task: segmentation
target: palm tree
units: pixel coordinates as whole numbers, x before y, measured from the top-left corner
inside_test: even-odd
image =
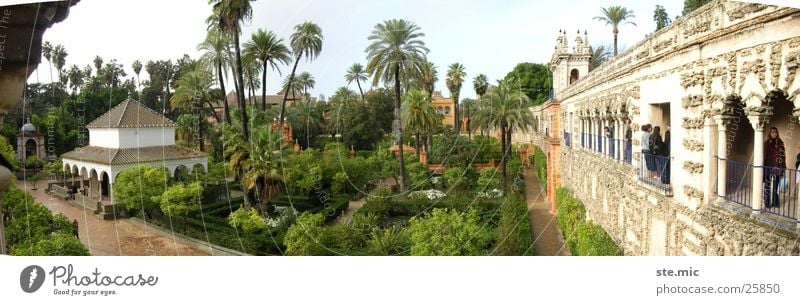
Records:
[[[54,47],[51,54],[52,60],[52,64],[57,68],[58,76],[59,80],[62,80],[62,84],[65,88],[66,86],[62,77],[63,71],[65,64],[65,59],[68,55],[68,54],[63,46],[59,44]]]
[[[291,73],[288,80],[289,87],[291,87],[291,83],[293,82],[298,64],[301,58],[304,56],[310,61],[317,57],[321,51],[323,37],[321,28],[316,24],[312,22],[305,22],[296,26],[295,27],[295,31],[290,38],[290,43],[292,51],[295,56],[295,62]],[[285,115],[286,102],[288,97],[289,90],[285,91],[281,106],[279,126],[283,126]]]
[[[485,94],[488,89],[488,83],[487,76],[484,74],[478,74],[473,80],[473,87],[478,97],[479,98]]]
[[[474,99],[466,98],[461,101],[459,109],[460,113],[459,116],[465,119],[465,124],[466,124],[465,128],[468,132],[468,135],[470,139],[472,134],[473,128],[472,124],[473,116],[475,112],[476,102]]]
[[[83,71],[76,65],[72,65],[67,73],[69,80],[71,89],[73,90],[73,94],[77,94],[77,90],[82,86],[84,82],[84,78]]]
[[[300,90],[303,95],[304,100],[309,98],[308,90],[314,88],[316,84],[314,77],[308,72],[301,72],[294,81],[297,84],[296,88]]]
[[[597,16],[592,19],[600,21],[612,26],[612,32],[614,36],[613,52],[614,56],[618,56],[618,40],[619,26],[622,24],[630,24],[636,26],[636,25],[631,19],[636,18],[633,11],[621,6],[611,6],[607,8],[601,8],[602,12],[602,16]]]
[[[48,60],[49,66],[50,75],[51,81],[53,77],[52,74],[52,63],[53,47],[49,41],[47,41],[43,44],[42,51],[42,55]]]
[[[434,63],[426,60],[422,66],[420,72],[420,77],[421,85],[431,98],[435,89],[435,84],[438,80],[438,75],[437,68]]]
[[[501,132],[501,145],[503,153],[501,161],[504,188],[507,188],[506,159],[510,153],[510,138],[511,134],[514,129],[526,130],[533,125],[533,116],[527,107],[530,103],[530,98],[525,94],[516,86],[509,86],[502,80],[498,86],[484,96],[481,100],[482,106],[475,119],[477,124],[484,128],[499,128]]]
[[[244,52],[246,56],[258,59],[261,63],[262,81],[261,80],[262,90],[262,110],[266,110],[266,87],[267,65],[271,66],[273,70],[277,71],[280,75],[280,70],[277,64],[279,63],[288,64],[291,59],[290,52],[281,38],[278,38],[276,34],[270,30],[259,29],[256,33],[253,33],[250,41],[244,44]]]
[[[346,82],[347,80],[348,85],[354,81],[357,83],[358,88],[361,95],[362,103],[365,103],[365,98],[364,93],[360,84],[360,82],[366,82],[368,78],[368,74],[367,73],[362,65],[358,63],[354,63],[351,67],[349,67],[345,76]]]
[[[437,119],[435,109],[427,92],[418,90],[412,90],[405,94],[402,106],[403,127],[407,130],[415,133],[416,149],[416,155],[419,160],[422,144],[420,134],[430,131],[435,124]]]
[[[229,47],[229,39],[222,33],[215,29],[209,30],[205,40],[197,46],[197,50],[204,52],[200,59],[211,66],[216,70],[216,79],[219,85],[223,95],[222,100],[224,109],[225,122],[229,124],[231,123],[231,119],[229,106],[227,98],[227,93],[225,89],[223,67],[228,65],[230,59],[228,55]]]
[[[97,72],[96,74],[99,76],[100,70],[102,69],[103,65],[103,60],[99,55],[95,57],[93,61],[94,67],[95,67]]]
[[[139,60],[135,60],[132,64],[132,68],[137,78],[137,91],[138,91],[140,84],[140,78],[139,80],[140,73],[142,69],[142,64]]]
[[[604,63],[608,61],[609,57],[609,53],[604,46],[600,46],[595,49],[592,49],[592,53],[589,66],[589,72],[595,69]]]
[[[235,69],[234,77],[238,80],[238,99],[239,103],[242,128],[242,132],[245,140],[249,140],[249,134],[247,114],[244,93],[244,84],[240,43],[239,40],[241,23],[252,19],[252,12],[251,0],[209,0],[209,4],[213,5],[213,18],[212,26],[217,28],[222,32],[228,33],[233,39],[233,43],[235,51],[234,65]]]
[[[298,94],[298,90],[300,85],[295,81],[295,82],[292,81],[292,77],[289,75],[285,77],[282,83],[282,87],[281,87],[284,92],[289,92],[293,95],[292,96],[291,100],[293,101],[297,98]]]
[[[457,135],[460,134],[461,128],[460,116],[459,111],[459,97],[461,88],[463,84],[464,79],[466,76],[465,69],[463,65],[459,63],[454,63],[449,66],[449,69],[447,75],[446,84],[451,94],[453,100],[454,106],[455,131]]]
[[[260,64],[258,59],[250,56],[246,55],[242,57],[243,73],[243,78],[245,82],[248,95],[246,104],[252,103],[255,107],[257,101],[255,97],[256,93],[256,89],[261,87],[260,79],[259,75],[261,74],[262,65]]]
[[[420,28],[412,22],[400,19],[393,19],[379,23],[368,37],[371,43],[365,50],[368,59],[367,72],[372,75],[374,86],[382,81],[388,83],[393,82],[395,94],[394,113],[395,118],[393,124],[396,135],[396,143],[399,147],[400,191],[405,191],[406,183],[402,140],[403,130],[401,123],[401,79],[408,79],[409,74],[413,74],[421,69],[421,64],[425,62],[425,54],[429,51],[421,39],[425,34],[420,32]]]
[[[212,78],[210,73],[201,69],[197,69],[185,73],[177,80],[175,92],[170,99],[171,109],[181,109],[194,112],[198,119],[197,123],[199,147],[200,151],[205,151],[204,138],[204,124],[205,118],[204,111],[204,103],[208,104],[216,120],[220,120],[213,111],[211,91]]]
[[[305,139],[299,137],[301,141],[306,140],[302,144],[303,147],[311,147],[311,136],[319,133],[322,117],[321,108],[317,107],[309,100],[293,103],[289,108],[287,112],[287,119],[296,136],[305,133]]]
[[[258,129],[246,147],[248,152],[248,157],[243,163],[244,173],[242,177],[242,183],[249,192],[254,192],[262,213],[266,210],[268,202],[276,195],[280,192],[280,186],[284,183],[283,176],[284,160],[287,158],[282,144],[283,142],[281,133],[272,131],[270,127]]]

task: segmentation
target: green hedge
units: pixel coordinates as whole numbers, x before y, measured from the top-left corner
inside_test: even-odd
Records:
[[[518,196],[512,196],[512,198],[507,198],[500,207],[499,213],[500,215],[498,223],[494,231],[495,239],[495,243],[494,254],[502,256],[528,256],[533,255],[533,248],[530,224],[528,217],[527,203]]]
[[[537,175],[542,185],[546,185],[547,177],[547,158],[545,154],[540,147],[536,147],[534,155],[534,163],[537,173]]]
[[[585,207],[581,201],[573,197],[568,189],[563,188],[559,188],[556,193],[557,209],[557,220],[566,241],[568,247],[572,255],[581,256],[612,256],[623,255],[622,251],[602,227],[596,224],[585,221]]]

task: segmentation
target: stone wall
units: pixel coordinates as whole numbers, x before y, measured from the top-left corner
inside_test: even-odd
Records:
[[[627,255],[800,255],[800,235],[758,222],[729,208],[714,204],[703,205],[693,210],[670,197],[639,183],[637,179],[637,169],[630,165],[579,149],[561,148],[560,164],[562,185],[571,190],[574,196],[585,203],[588,219],[601,225],[612,237]]]

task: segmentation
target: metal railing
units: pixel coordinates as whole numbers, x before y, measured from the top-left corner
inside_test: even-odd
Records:
[[[616,154],[617,148],[616,148],[619,141],[612,138],[607,138],[608,148],[606,154],[613,159],[617,159]]]
[[[625,140],[624,147],[623,162],[627,163],[628,164],[632,164],[632,142],[629,140]]]
[[[798,220],[797,209],[800,185],[798,178],[798,170],[764,166],[764,179],[763,212],[784,217],[791,219]]]
[[[752,178],[754,166],[750,163],[718,158],[718,169],[719,167],[719,162],[724,162],[726,167],[725,180],[725,193],[723,198],[727,200],[752,209]]]
[[[564,138],[565,144],[567,147],[571,147],[571,136],[569,132],[565,131],[564,132]]]
[[[642,153],[642,162],[640,162],[638,179],[642,182],[658,189],[666,194],[671,191],[670,182],[671,177],[670,172],[671,160],[671,156],[664,156]]]

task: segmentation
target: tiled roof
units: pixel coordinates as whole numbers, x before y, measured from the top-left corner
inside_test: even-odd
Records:
[[[115,165],[152,162],[157,161],[198,158],[208,156],[207,153],[197,151],[184,147],[176,145],[171,145],[167,146],[161,146],[138,148],[128,148],[124,149],[97,147],[93,146],[85,146],[63,154],[62,158],[102,164]]]
[[[153,110],[130,98],[124,101],[96,119],[87,125],[87,128],[124,128],[147,127],[173,127],[177,125],[172,121]]]

